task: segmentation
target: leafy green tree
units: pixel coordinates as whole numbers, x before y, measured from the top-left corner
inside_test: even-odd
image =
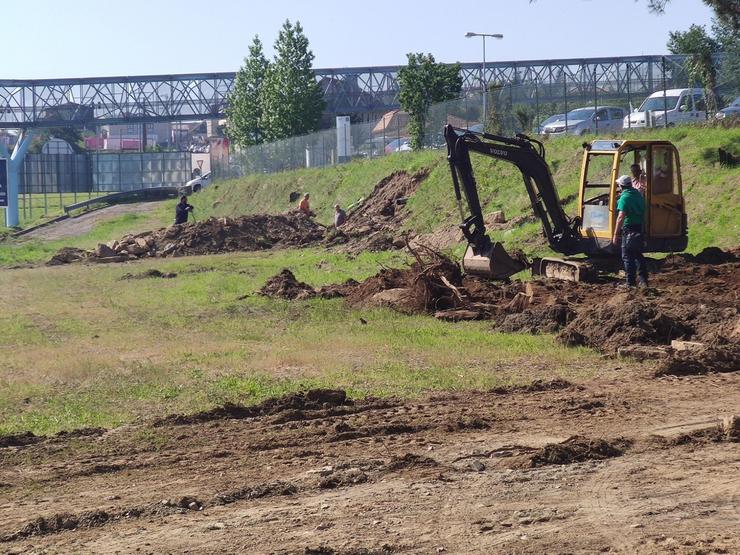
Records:
[[[267,68],[260,96],[260,103],[262,110],[262,120],[265,140],[271,141],[311,132],[317,129],[325,105],[321,88],[317,82],[312,67],[314,56],[309,47],[309,42],[300,23],[293,25],[286,19],[275,43],[276,56],[273,62]]]
[[[430,105],[436,102],[440,102],[458,97],[462,87],[462,79],[460,75],[460,64],[447,65],[435,62],[433,54],[407,53],[408,65],[399,71],[398,78],[400,89],[399,99],[401,107],[409,113],[409,130],[411,146],[415,149],[422,148],[424,140],[426,121]]]
[[[57,138],[66,141],[75,153],[80,153],[85,151],[85,146],[84,137],[81,129],[73,127],[58,127],[56,128],[46,128],[41,130],[33,139],[29,148],[29,153],[41,153],[44,144],[48,142],[51,138]]]
[[[530,106],[522,104],[514,105],[514,114],[521,130],[521,132],[527,134],[532,132],[533,125],[535,117],[535,112]]]
[[[704,4],[711,8],[715,13],[718,22],[731,28],[737,31],[740,27],[740,3],[736,0],[703,0]],[[658,13],[663,13],[671,0],[648,0],[648,6],[651,11]]]
[[[244,64],[237,73],[232,91],[229,96],[229,105],[227,109],[228,122],[226,131],[229,138],[239,146],[247,146],[262,143],[264,139],[262,124],[263,115],[260,99],[260,94],[269,64],[263,53],[263,45],[256,34],[249,48],[249,54],[244,60]]]
[[[688,55],[686,66],[687,71],[691,80],[702,84],[705,90],[708,111],[714,113],[717,108],[717,100],[714,92],[717,84],[716,79],[716,70],[712,56],[719,51],[719,45],[716,40],[708,35],[703,26],[695,25],[690,26],[689,30],[684,32],[678,31],[670,32],[667,47],[672,54],[684,54]]]

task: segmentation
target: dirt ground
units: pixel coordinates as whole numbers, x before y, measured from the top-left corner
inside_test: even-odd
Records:
[[[45,439],[17,435],[0,446],[0,552],[22,554],[91,553],[229,553],[334,554],[451,553],[662,553],[701,554],[740,553],[740,443],[722,430],[721,418],[740,409],[740,373],[681,378],[654,378],[650,368],[604,361],[597,379],[582,383],[538,382],[528,387],[469,393],[432,395],[420,400],[371,399],[352,403],[339,391],[316,391],[267,402],[254,409],[230,406],[189,417],[177,417],[111,430],[87,430]]]
[[[108,220],[125,214],[134,213],[145,213],[154,209],[157,205],[156,203],[146,202],[122,204],[111,206],[97,210],[44,227],[26,234],[25,237],[37,239],[51,240],[62,239],[80,236],[91,231],[94,226]]]

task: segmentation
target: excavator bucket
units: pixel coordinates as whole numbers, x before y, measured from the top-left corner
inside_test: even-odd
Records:
[[[513,258],[508,254],[500,242],[495,242],[482,249],[477,249],[471,244],[468,245],[463,260],[463,268],[466,273],[486,277],[492,279],[505,279],[527,268],[527,265],[521,260]]]

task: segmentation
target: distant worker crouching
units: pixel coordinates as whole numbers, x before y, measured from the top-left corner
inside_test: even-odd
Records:
[[[309,193],[305,193],[298,206],[299,210],[308,216],[314,216],[314,214],[310,208],[310,197]]]
[[[619,245],[621,238],[621,248],[626,276],[626,287],[632,287],[636,286],[636,274],[639,275],[640,285],[648,287],[648,274],[646,261],[643,255],[644,242],[643,227],[645,208],[644,198],[640,192],[633,187],[633,182],[631,176],[623,175],[616,180],[622,191],[617,204],[618,213],[613,240],[615,246]]]
[[[335,204],[334,207],[335,211],[334,218],[334,224],[335,228],[339,228],[341,226],[345,223],[347,218],[346,213],[340,206],[339,204]]]
[[[194,207],[187,202],[187,196],[182,196],[179,203],[176,206],[175,224],[183,224],[187,222],[189,212],[193,211]]]

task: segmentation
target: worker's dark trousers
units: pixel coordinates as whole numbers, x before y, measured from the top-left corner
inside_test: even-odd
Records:
[[[644,244],[643,235],[640,230],[624,228],[623,232],[622,245],[622,255],[626,276],[627,286],[636,286],[636,274],[639,275],[641,281],[647,285],[648,279],[647,263],[642,253]]]

